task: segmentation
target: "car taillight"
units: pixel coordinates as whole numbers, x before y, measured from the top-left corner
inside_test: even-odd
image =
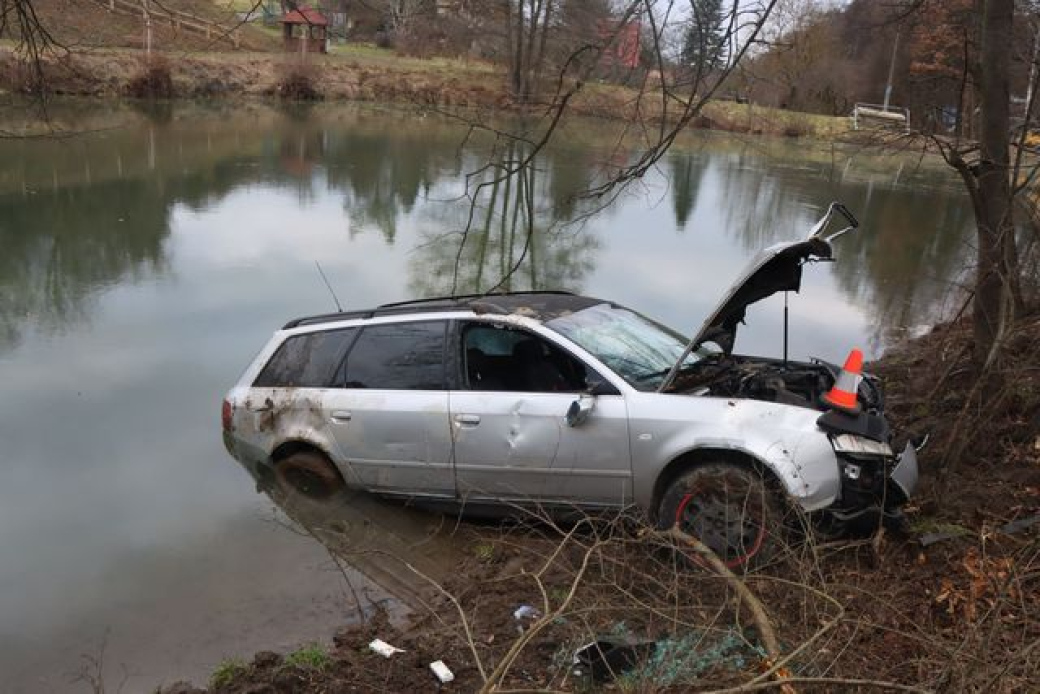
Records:
[[[225,432],[230,432],[233,428],[233,415],[234,409],[232,404],[229,400],[225,399],[222,405],[222,427]]]

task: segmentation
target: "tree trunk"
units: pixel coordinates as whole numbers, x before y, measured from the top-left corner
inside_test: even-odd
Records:
[[[532,66],[532,83],[537,91],[542,75],[542,70],[545,60],[547,37],[549,31],[552,9],[552,0],[544,0],[544,6],[543,17],[540,29],[540,33],[539,42]]]
[[[1009,77],[1014,0],[985,0],[983,10],[980,103],[980,158],[977,175],[979,199],[976,209],[976,221],[978,244],[978,262],[974,303],[975,361],[980,366],[990,366],[997,356],[1001,345],[1001,339],[1014,317],[1013,293],[1012,289],[1017,270],[1015,264],[1010,181],[1009,176]]]
[[[522,94],[524,90],[524,72],[523,67],[525,62],[524,45],[525,22],[524,17],[524,0],[517,0],[517,4],[515,16],[515,24],[510,18],[508,39],[511,47],[511,64],[510,68],[511,80],[511,88],[514,97],[522,101]],[[510,8],[509,14],[512,15],[512,0],[508,0],[507,4]]]

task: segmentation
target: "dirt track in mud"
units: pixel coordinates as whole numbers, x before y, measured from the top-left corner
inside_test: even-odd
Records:
[[[608,688],[648,691],[713,690],[770,679],[769,668],[748,612],[736,606],[725,581],[666,547],[639,537],[630,523],[601,521],[560,528],[548,523],[481,524],[446,521],[423,526],[398,545],[364,543],[363,534],[319,514],[307,521],[312,533],[349,562],[372,561],[369,570],[397,583],[397,594],[409,594],[410,616],[377,610],[366,623],[335,633],[317,663],[265,652],[231,668],[207,692],[478,691],[493,684],[505,690],[580,690]],[[974,396],[965,370],[970,327],[964,321],[938,329],[872,365],[888,382],[890,412],[898,428],[932,432],[932,442],[922,457],[923,487],[909,510],[911,529],[906,536],[884,534],[861,540],[794,546],[767,568],[742,578],[766,608],[788,660],[783,663],[801,691],[872,691],[885,682],[928,691],[1025,691],[1034,686],[1040,660],[1040,526],[1040,393],[1035,369],[1016,361],[1007,366],[1005,392],[990,409],[965,407]],[[593,638],[653,642],[652,653],[614,683],[590,683],[572,673],[573,652]],[[1040,317],[1024,323],[1019,355],[1040,338]],[[453,671],[456,680],[440,687],[428,667],[440,659]],[[404,650],[387,659],[372,652],[367,644],[376,637]],[[524,604],[535,607],[542,617],[517,619],[513,613]],[[380,506],[380,513],[395,513],[393,506]]]

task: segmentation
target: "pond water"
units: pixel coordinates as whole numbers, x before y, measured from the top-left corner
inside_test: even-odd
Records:
[[[969,255],[971,212],[953,177],[939,165],[791,141],[749,140],[693,133],[605,211],[573,195],[632,157],[607,125],[589,122],[572,128],[527,174],[491,185],[489,172],[470,176],[485,160],[505,164],[523,155],[437,117],[370,107],[332,106],[286,111],[255,105],[150,109],[71,104],[55,115],[93,132],[63,139],[0,140],[0,469],[0,679],[6,692],[87,691],[76,675],[101,669],[109,690],[141,691],[185,676],[201,681],[222,658],[323,639],[357,614],[342,574],[319,544],[295,531],[221,446],[220,399],[274,329],[291,317],[331,310],[334,303],[314,264],[318,261],[342,304],[353,309],[412,297],[503,288],[569,289],[616,300],[692,333],[753,252],[777,240],[803,237],[830,200],[842,200],[861,218],[862,228],[836,242],[838,262],[807,268],[801,293],[790,295],[791,356],[841,360],[853,345],[872,355],[942,312]],[[412,543],[433,533],[437,518],[365,501],[354,507],[344,526],[366,527],[366,541]],[[782,342],[782,296],[750,310],[737,350],[779,356]],[[377,566],[344,568],[370,602],[408,600],[391,574]],[[422,550],[448,567],[454,547],[440,540]],[[466,180],[478,195],[470,232],[459,249],[469,214]]]

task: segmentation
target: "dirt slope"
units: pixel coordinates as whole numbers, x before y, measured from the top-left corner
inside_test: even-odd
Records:
[[[145,33],[141,14],[120,6],[115,12],[108,9],[107,0],[33,0],[33,6],[42,24],[51,34],[56,42],[71,49],[81,49],[103,47],[120,47],[143,48]],[[163,0],[152,4],[153,49],[171,51],[225,51],[235,49],[232,41],[216,32],[210,37],[172,26],[170,11],[187,13],[229,30],[240,22],[234,13],[206,0]],[[254,50],[272,50],[278,48],[278,41],[269,34],[250,26],[236,28],[242,48]]]

